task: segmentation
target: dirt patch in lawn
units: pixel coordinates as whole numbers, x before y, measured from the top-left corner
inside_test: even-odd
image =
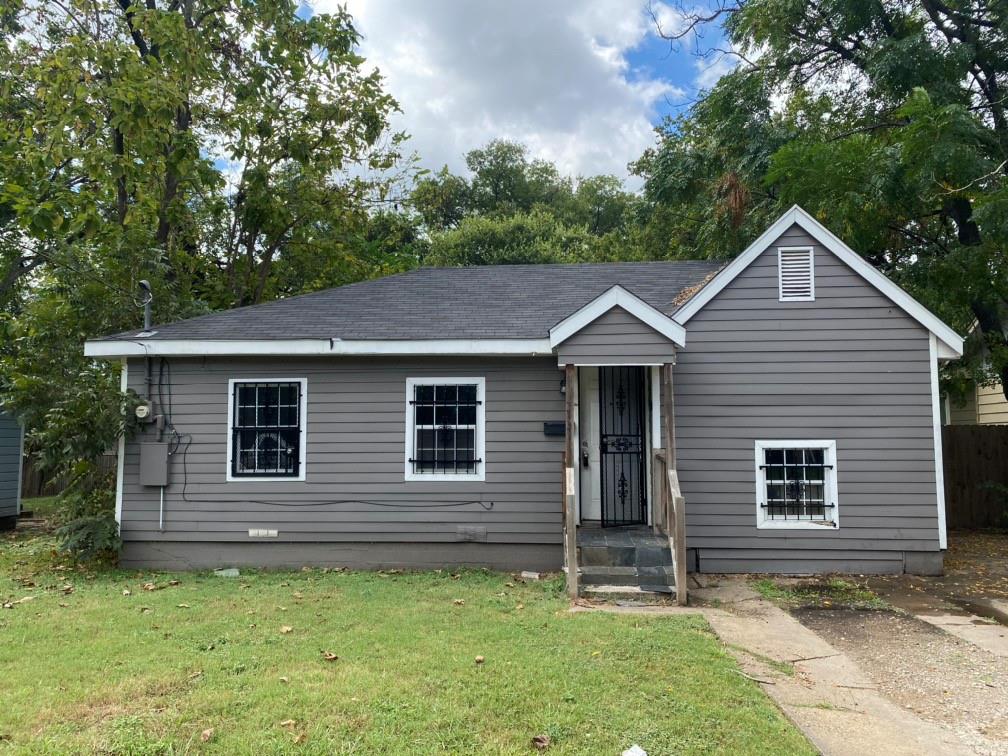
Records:
[[[1008,659],[1000,658],[909,615],[892,611],[860,611],[848,609],[795,608],[791,612],[800,622],[819,634],[832,645],[850,656],[873,681],[881,693],[900,705],[955,732],[966,745],[981,754],[1008,754]]]

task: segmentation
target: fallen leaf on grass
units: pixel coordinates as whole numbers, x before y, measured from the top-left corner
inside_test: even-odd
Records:
[[[194,680],[197,679],[203,675],[203,671],[201,670],[197,670],[193,672],[188,676],[190,680]]]
[[[280,633],[283,634],[288,634],[292,632],[293,628],[290,626],[282,626],[280,629]]]
[[[513,588],[515,587],[514,583],[510,582],[505,583],[505,585],[506,588]]]
[[[177,605],[177,608],[183,608],[188,609],[186,608],[191,608],[189,604],[185,603],[181,603]]]
[[[180,581],[176,579],[174,580],[170,580],[168,583],[169,586],[176,586],[180,585]]]
[[[457,606],[463,606],[465,603],[464,599],[454,599],[453,604]]]
[[[292,719],[285,719],[278,724],[282,727],[287,727],[287,728],[295,726],[297,724],[296,720]]]
[[[300,744],[305,742],[307,735],[303,732],[296,735],[292,741],[296,744]]]
[[[303,594],[300,591],[296,591],[292,594],[295,599],[299,599],[303,598]]]
[[[131,596],[131,591],[127,588],[122,590],[122,595],[125,597]]]
[[[205,743],[210,741],[214,735],[214,728],[209,728],[202,731],[201,736],[201,741]]]
[[[6,602],[3,604],[3,608],[8,609],[12,608],[17,605],[22,604],[35,599],[35,596],[26,596],[22,598],[17,600]]]
[[[539,734],[541,735],[534,736],[531,741],[534,748],[541,751],[546,749],[550,746],[551,740],[550,736],[545,734]]]
[[[482,665],[485,661],[485,657],[481,655],[479,655],[475,657],[475,663],[478,665]]]
[[[289,678],[285,676],[280,676],[279,681],[285,684],[289,683]]]
[[[68,595],[74,592],[74,587],[70,584],[66,584],[60,589],[64,594]]]
[[[147,591],[154,591],[158,589],[158,586],[154,583],[149,582],[142,585],[143,589]]]
[[[330,651],[323,651],[322,654],[324,660],[331,662],[335,661],[339,659],[338,655]]]
[[[517,609],[515,610],[523,610],[524,608],[524,604],[520,603],[518,603],[515,608]]]

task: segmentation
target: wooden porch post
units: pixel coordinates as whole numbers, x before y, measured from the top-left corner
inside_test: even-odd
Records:
[[[677,603],[685,606],[687,602],[687,581],[685,535],[685,501],[679,486],[674,421],[674,403],[672,381],[672,363],[666,363],[661,366],[662,421],[668,484],[666,491],[667,501],[667,526],[670,537],[670,547],[673,553]]]
[[[567,364],[565,368],[566,461],[565,470],[565,508],[564,531],[565,561],[567,569],[566,584],[568,594],[573,600],[578,597],[579,581],[577,555],[576,473],[578,469],[578,450],[575,446],[578,418],[578,379],[576,365]]]

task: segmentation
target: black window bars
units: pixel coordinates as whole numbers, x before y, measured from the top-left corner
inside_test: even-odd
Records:
[[[832,474],[833,465],[826,463],[826,449],[819,448],[764,448],[764,463],[759,466],[764,476],[764,500],[761,504],[768,521],[795,521],[832,522],[836,504],[827,500],[830,490],[828,476]]]
[[[416,384],[410,404],[413,411],[413,455],[409,460],[414,474],[475,474],[483,460],[477,456],[478,408],[483,402],[478,398],[478,384],[459,383],[455,384]]]
[[[232,444],[232,477],[298,477],[300,473],[301,415],[302,385],[300,381],[286,382],[249,382],[235,382],[233,387]]]

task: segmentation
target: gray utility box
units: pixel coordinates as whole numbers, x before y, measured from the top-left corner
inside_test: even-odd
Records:
[[[169,444],[165,442],[141,442],[140,447],[140,465],[139,476],[141,485],[162,487],[168,485],[168,474]]]

